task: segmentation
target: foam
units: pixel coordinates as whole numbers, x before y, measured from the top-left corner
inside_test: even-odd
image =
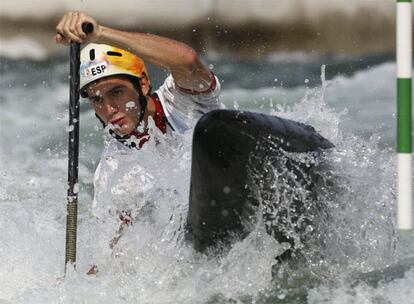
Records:
[[[67,63],[59,60],[38,63],[14,61],[1,79],[0,120],[1,125],[0,176],[0,222],[5,228],[0,237],[0,296],[0,302],[25,303],[165,303],[262,302],[263,297],[269,297],[271,303],[281,299],[286,302],[319,303],[323,301],[338,304],[346,301],[359,303],[374,302],[377,297],[393,303],[409,303],[412,299],[413,271],[407,268],[402,278],[389,277],[389,281],[380,283],[377,287],[349,280],[346,275],[382,268],[393,259],[397,260],[413,253],[414,238],[397,239],[394,233],[394,152],[388,142],[393,140],[393,135],[385,134],[381,137],[371,132],[378,125],[392,119],[391,100],[394,84],[395,63],[386,63],[347,77],[342,76],[326,82],[322,76],[323,86],[310,89],[304,85],[289,89],[278,85],[253,89],[242,89],[238,81],[230,90],[223,82],[223,101],[230,107],[237,101],[240,108],[261,111],[309,123],[339,147],[332,158],[333,172],[343,179],[345,190],[337,201],[328,202],[335,211],[335,226],[330,224],[327,259],[302,267],[282,269],[272,283],[270,272],[274,255],[281,248],[259,228],[243,242],[238,242],[229,255],[209,259],[197,253],[183,241],[180,227],[185,219],[191,157],[190,136],[173,138],[174,145],[159,139],[159,149],[148,143],[140,153],[114,156],[120,170],[115,172],[106,167],[107,183],[102,183],[96,206],[137,206],[145,200],[156,202],[127,232],[114,252],[107,245],[118,225],[116,216],[108,215],[107,208],[94,212],[93,207],[93,174],[102,146],[102,129],[90,110],[84,110],[81,115],[78,244],[77,271],[68,270],[67,276],[63,281],[64,241],[66,213],[67,171],[67,104],[68,100]],[[88,277],[85,273],[93,262],[98,264],[100,271],[96,277]],[[356,119],[359,109],[366,108],[371,115],[371,121]],[[242,68],[237,61],[231,75],[237,74]],[[152,178],[141,179],[144,171],[150,171]],[[366,137],[357,135],[361,129],[371,133]],[[349,128],[343,128],[346,120],[350,121]],[[338,274],[346,276],[336,281]],[[342,111],[349,106],[348,115]]]
[[[311,290],[308,296],[308,303],[311,304],[323,303],[328,302],[334,304],[342,304],[353,303],[357,304],[370,303],[388,303],[393,304],[408,303],[413,303],[414,295],[414,290],[412,287],[414,284],[414,268],[406,272],[403,278],[394,280],[389,282],[380,282],[376,287],[363,283],[353,285],[344,281],[329,285],[328,283]]]

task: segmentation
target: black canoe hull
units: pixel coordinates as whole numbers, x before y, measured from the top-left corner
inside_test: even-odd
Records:
[[[215,110],[204,115],[197,124],[194,131],[193,142],[189,211],[187,221],[187,238],[192,241],[196,250],[203,251],[227,240],[230,235],[236,234],[244,237],[249,231],[245,224],[246,219],[251,218],[258,203],[254,196],[257,190],[252,183],[248,164],[253,165],[257,173],[263,170],[265,175],[266,159],[269,149],[264,146],[267,141],[271,140],[272,166],[285,168],[298,171],[294,174],[299,180],[303,179],[302,184],[310,189],[312,195],[312,183],[306,182],[304,176],[308,174],[310,169],[308,164],[302,171],[299,165],[291,160],[279,162],[279,151],[283,151],[284,155],[291,153],[319,152],[333,147],[332,143],[321,136],[311,127],[297,122],[268,115],[256,113],[227,110]],[[293,242],[280,226],[269,232],[280,242],[284,241]],[[302,212],[300,207],[301,202],[294,198],[291,203],[296,205],[297,212]]]

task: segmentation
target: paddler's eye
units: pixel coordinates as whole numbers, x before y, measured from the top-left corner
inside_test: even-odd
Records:
[[[111,92],[114,97],[117,97],[122,96],[123,92],[123,89],[121,88],[117,88],[113,90],[111,91],[113,92]]]
[[[103,103],[103,99],[102,98],[97,96],[98,97],[90,97],[89,100],[92,105],[95,106],[101,105]]]

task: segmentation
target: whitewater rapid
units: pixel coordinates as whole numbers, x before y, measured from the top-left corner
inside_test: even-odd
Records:
[[[414,276],[412,258],[414,250],[414,234],[401,235],[396,229],[395,210],[396,159],[394,146],[395,136],[395,62],[386,59],[379,63],[375,57],[364,58],[366,63],[355,70],[342,72],[341,67],[356,62],[351,58],[317,58],[300,54],[273,54],[265,63],[235,59],[231,61],[212,56],[208,59],[214,72],[222,79],[222,100],[226,107],[258,111],[310,124],[336,145],[336,149],[328,158],[332,166],[330,173],[341,181],[341,187],[334,199],[327,198],[325,202],[331,213],[332,220],[324,224],[326,245],[321,259],[317,254],[297,265],[283,265],[272,280],[271,267],[282,246],[267,235],[259,225],[245,240],[236,243],[229,253],[210,258],[195,252],[183,237],[183,227],[187,210],[191,149],[191,133],[160,140],[159,149],[149,143],[142,151],[131,151],[123,155],[115,155],[106,168],[108,178],[101,188],[93,189],[93,176],[104,142],[103,131],[86,101],[82,101],[81,114],[78,243],[77,270],[69,269],[64,279],[64,272],[67,176],[68,66],[63,56],[41,61],[1,58],[0,131],[0,303],[291,303],[413,303]],[[128,228],[116,248],[112,249],[108,245],[118,225],[117,218],[107,207],[113,203],[139,210],[141,219]],[[87,276],[86,272],[93,264],[99,265],[98,276]],[[160,83],[163,75],[150,71],[155,83]],[[370,272],[384,270],[382,278]],[[398,265],[395,271],[388,270],[388,265]],[[94,208],[94,191],[99,191]]]

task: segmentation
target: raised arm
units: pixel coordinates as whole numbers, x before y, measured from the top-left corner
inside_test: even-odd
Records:
[[[91,42],[108,44],[125,49],[136,54],[154,65],[170,70],[175,82],[179,87],[195,91],[203,91],[209,88],[213,80],[212,72],[202,63],[197,54],[192,48],[185,44],[172,39],[167,38],[147,33],[129,32],[118,30],[101,25],[93,18],[82,12],[74,11],[70,11],[63,16],[56,28],[57,33],[54,39],[56,43],[67,44],[72,41],[80,43]],[[83,22],[89,22],[93,24],[95,30],[90,35],[86,36],[82,29]]]

